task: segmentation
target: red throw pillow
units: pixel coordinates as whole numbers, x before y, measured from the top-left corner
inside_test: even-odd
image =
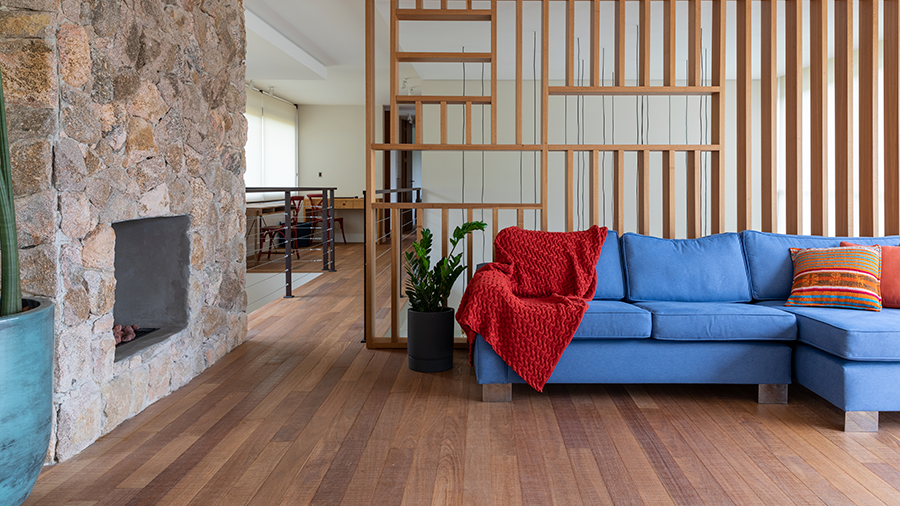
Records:
[[[607,227],[600,228],[595,225],[586,231],[568,232],[549,232],[525,230],[517,227],[511,227],[501,230],[495,240],[495,262],[513,265],[516,284],[515,295],[519,297],[546,297],[552,294],[581,297],[587,300],[592,299],[596,285],[596,266],[607,232]]]
[[[883,300],[883,307],[890,308],[900,308],[900,247],[896,246],[881,246],[882,258],[881,287],[881,292]],[[856,244],[848,242],[841,242],[841,247],[856,246]]]

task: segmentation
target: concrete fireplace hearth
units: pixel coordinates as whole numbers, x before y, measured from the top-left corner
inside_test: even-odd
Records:
[[[245,34],[242,2],[235,0],[170,0],[163,2],[0,0],[0,66],[4,77],[24,291],[51,298],[57,303],[53,433],[47,461],[66,460],[124,421],[192,379],[246,339],[244,157],[246,138],[244,75]],[[176,244],[177,271],[184,275],[177,294],[163,290],[161,311],[174,317],[171,335],[127,353],[117,351],[112,330],[120,315],[120,304],[136,293],[120,260],[135,254],[115,251],[135,242],[128,229],[135,223],[178,222],[178,236],[150,240],[152,246]],[[167,303],[177,301],[178,310],[171,311]],[[164,265],[148,267],[157,273]]]

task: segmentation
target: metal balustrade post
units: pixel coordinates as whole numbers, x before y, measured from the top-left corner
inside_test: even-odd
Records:
[[[284,204],[285,216],[284,220],[285,226],[285,270],[286,282],[285,289],[286,293],[284,298],[293,298],[292,289],[292,252],[291,248],[292,238],[291,207],[291,191],[284,191]]]
[[[334,189],[328,190],[329,198],[330,229],[332,232],[330,235],[330,271],[332,272],[336,271],[335,247],[336,243],[335,216],[335,210],[334,208],[335,200]]]

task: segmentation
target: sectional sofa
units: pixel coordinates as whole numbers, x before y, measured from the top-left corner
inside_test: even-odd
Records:
[[[699,383],[759,385],[759,403],[787,403],[787,386],[794,380],[845,411],[845,431],[877,431],[879,411],[900,411],[900,309],[884,309],[880,312],[827,308],[796,308],[783,306],[791,291],[793,268],[789,251],[791,247],[838,247],[841,241],[895,246],[900,244],[900,236],[873,238],[840,238],[784,235],[749,231],[714,235],[692,240],[668,240],[628,233],[620,237],[610,230],[597,265],[597,289],[584,318],[550,378],[549,383]],[[474,367],[485,401],[510,401],[512,383],[524,383],[479,335],[474,342]]]

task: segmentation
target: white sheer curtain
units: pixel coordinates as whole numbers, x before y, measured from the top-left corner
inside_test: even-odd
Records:
[[[297,133],[298,131],[296,107],[259,92],[248,89],[247,98],[246,117],[248,121],[248,137],[246,148],[247,169],[244,177],[246,187],[296,186],[298,175]],[[283,198],[283,194],[247,194],[247,201]]]

